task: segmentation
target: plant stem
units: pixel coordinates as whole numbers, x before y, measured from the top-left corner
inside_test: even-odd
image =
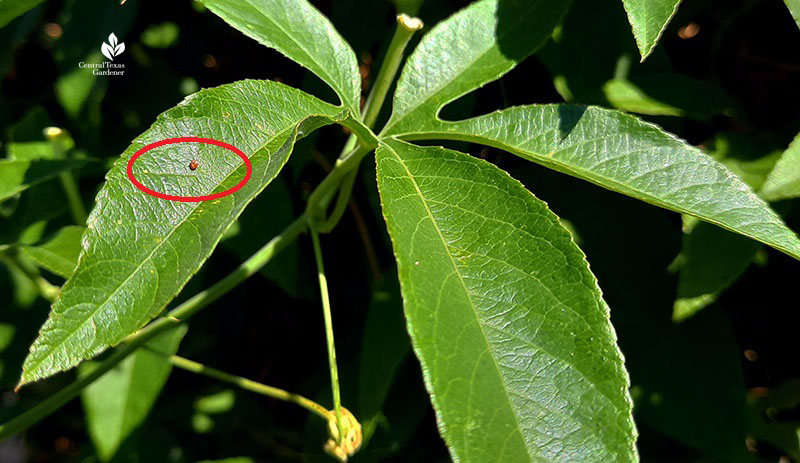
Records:
[[[263,395],[296,404],[318,415],[327,421],[329,418],[330,412],[323,406],[309,399],[298,394],[291,393],[282,389],[266,385],[238,376],[230,374],[176,355],[168,356],[151,348],[151,351],[165,356],[173,366],[189,371],[217,379],[237,386],[243,389]]]
[[[67,199],[73,219],[77,225],[83,226],[86,225],[87,213],[80,196],[79,190],[76,179],[71,172],[62,172],[59,177],[63,188],[66,194]]]
[[[352,190],[358,164],[375,146],[362,139],[360,144],[356,135],[350,135],[337,161],[336,166],[313,193],[309,199],[307,211],[318,232],[327,233],[337,225],[344,212]],[[370,92],[362,112],[362,120],[369,129],[373,128],[391,86],[402,61],[405,49],[413,34],[424,26],[419,18],[412,18],[405,14],[399,14],[397,18],[397,27],[377,76],[375,84]],[[328,206],[333,197],[332,193],[335,188],[339,188],[339,192],[334,210],[327,219],[323,219]]]
[[[85,388],[111,369],[147,342],[164,332],[177,323],[183,322],[201,309],[225,294],[259,270],[279,252],[306,230],[307,220],[305,216],[300,216],[280,234],[271,240],[226,277],[207,289],[199,293],[172,310],[164,317],[159,318],[140,330],[127,337],[122,345],[109,356],[100,362],[92,371],[20,414],[0,426],[0,440],[22,431],[57,410],[80,393]]]
[[[312,239],[316,261],[323,309],[330,373],[334,408],[340,440],[344,434],[341,417],[341,400],[333,330],[332,321],[327,283],[324,268],[321,248],[318,234],[312,226],[310,232]]]
[[[0,259],[4,260],[8,265],[15,268],[28,278],[34,285],[39,295],[51,303],[58,297],[59,287],[52,284],[40,275],[36,269],[32,269],[23,262],[20,261],[16,255],[16,249],[13,249],[9,252],[5,252],[0,255]]]
[[[422,21],[417,18],[413,18],[401,13],[397,18],[397,27],[376,79],[375,85],[365,104],[362,120],[368,128],[373,128],[392,83],[403,59],[404,50],[414,33],[423,27]]]
[[[72,172],[68,171],[60,174],[59,178],[66,195],[70,211],[76,224],[82,226],[86,224],[87,214],[79,192],[78,184]],[[57,127],[49,127],[44,130],[45,137],[50,141],[56,159],[66,159],[68,149],[65,145],[67,139],[72,144],[71,138],[65,130]]]

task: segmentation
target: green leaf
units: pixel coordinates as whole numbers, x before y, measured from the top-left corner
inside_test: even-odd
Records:
[[[57,275],[67,278],[72,274],[78,262],[78,258],[81,251],[81,237],[85,230],[85,227],[79,226],[66,226],[60,230],[48,241],[42,244],[34,246],[32,245],[21,246],[20,251],[29,257],[40,266],[52,272]]]
[[[769,201],[774,201],[793,198],[800,197],[800,135],[798,135],[783,154],[772,171],[768,176],[760,192],[763,198]]]
[[[355,114],[359,114],[361,81],[356,58],[352,49],[336,30],[329,20],[306,0],[248,0],[233,2],[226,0],[201,0],[207,7],[233,27],[267,47],[274,48],[294,61],[310,70],[334,89],[339,96],[343,105],[348,108]]]
[[[410,350],[410,345],[403,315],[402,301],[396,271],[385,274],[383,286],[375,291],[365,319],[359,366],[358,399],[358,416],[363,428],[365,442],[369,441],[381,417],[381,410],[400,367]]]
[[[107,182],[97,197],[97,205],[88,218],[83,250],[78,267],[64,286],[25,363],[20,385],[43,378],[76,365],[114,345],[158,315],[210,255],[222,235],[250,201],[268,185],[285,163],[297,138],[322,125],[344,120],[349,113],[292,88],[271,81],[241,81],[236,83],[202,91],[189,97],[177,106],[161,115],[150,129],[136,139],[107,174]],[[168,201],[148,195],[134,187],[126,173],[127,162],[138,149],[156,141],[181,136],[194,136],[218,139],[236,146],[249,156],[253,169],[252,179],[236,193],[215,200],[190,203]],[[244,162],[228,150],[208,144],[185,143],[168,145],[150,151],[135,163],[134,172],[140,182],[164,194],[203,195],[227,190],[240,182],[245,172]],[[195,171],[188,170],[188,161],[198,159],[201,166]]]
[[[624,5],[643,61],[652,52],[668,24],[676,12],[681,0],[623,0]]]
[[[720,294],[741,276],[753,260],[761,246],[758,242],[702,222],[694,226],[690,232],[684,236],[680,259],[681,261],[676,300],[673,309],[673,320],[680,321],[690,317],[709,304],[715,301]]]
[[[41,3],[44,0],[0,0],[0,27],[3,27],[17,17],[23,14]]]
[[[384,129],[384,133],[391,134],[402,132],[420,120],[434,119],[444,105],[502,76],[544,44],[569,7],[569,1],[555,0],[483,0],[474,3],[443,21],[426,34],[408,60],[399,79],[394,97],[392,116]]]
[[[420,147],[389,139],[377,149],[377,173],[384,214],[395,251],[409,329],[437,415],[440,431],[456,461],[471,462],[502,461],[637,461],[634,441],[636,436],[627,389],[628,379],[609,319],[609,310],[580,250],[548,207],[500,169],[465,154],[436,147]]]
[[[238,259],[245,260],[262,247],[268,238],[277,235],[294,220],[295,215],[292,209],[292,199],[288,186],[279,176],[248,207],[239,218],[237,222],[239,229],[237,234],[222,241],[222,246],[233,253]],[[296,243],[290,244],[271,260],[271,264],[261,268],[259,272],[293,297],[297,297],[298,289],[298,249]],[[263,219],[269,216],[269,220]]]
[[[784,0],[785,3],[797,25],[800,27],[800,0]]]
[[[649,115],[679,116],[704,121],[721,114],[732,116],[738,112],[738,103],[717,85],[699,80],[678,73],[660,73],[658,74],[640,75],[630,79],[616,78],[604,83],[603,90],[606,98],[613,107],[625,111]]]
[[[61,173],[82,166],[86,162],[82,160],[29,160],[25,161],[11,160],[0,160],[0,201],[5,200],[27,189],[32,186],[55,177]]]
[[[449,139],[474,142],[500,148],[542,165],[589,181],[604,187],[665,208],[694,216],[769,245],[800,260],[800,240],[783,222],[777,214],[742,181],[721,164],[704,153],[654,125],[617,111],[573,105],[533,105],[517,107],[458,122],[433,121],[417,127],[415,131],[397,135],[407,140],[424,139]]]
[[[147,344],[146,348],[137,351],[84,390],[81,396],[86,415],[88,431],[101,461],[110,461],[120,447],[143,422],[156,401],[168,378],[172,367],[165,356],[175,354],[187,328],[184,324],[170,330]],[[95,366],[90,362],[80,367],[81,373],[88,373]],[[147,349],[153,349],[166,355],[152,352]]]
[[[31,142],[16,142],[8,143],[7,147],[8,160],[25,161],[41,160],[43,159],[52,160],[57,158],[53,147],[53,143],[48,141],[41,141],[37,142],[33,141]]]

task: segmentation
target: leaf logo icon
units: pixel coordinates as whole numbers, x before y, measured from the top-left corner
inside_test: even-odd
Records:
[[[118,40],[114,33],[111,33],[108,38],[108,43],[103,42],[101,48],[103,55],[110,60],[113,61],[115,56],[119,55],[125,51],[125,46],[124,42],[118,42]]]

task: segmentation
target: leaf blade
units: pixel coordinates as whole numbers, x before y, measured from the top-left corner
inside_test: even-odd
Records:
[[[506,174],[495,167],[464,154],[439,148],[423,148],[393,140],[384,140],[377,151],[378,181],[384,213],[396,255],[409,330],[437,413],[440,430],[456,461],[636,461],[635,433],[627,391],[628,381],[602,296],[580,250],[547,207]]]
[[[482,0],[472,4],[438,24],[424,36],[406,63],[399,79],[394,97],[392,114],[383,131],[387,135],[398,133],[413,125],[415,119],[432,119],[444,105],[500,77],[544,44],[569,7],[570,1],[535,0],[517,1]]]
[[[24,245],[20,247],[20,251],[29,257],[42,267],[62,277],[67,278],[72,274],[77,264],[79,255],[81,251],[81,237],[85,230],[85,227],[79,226],[65,226],[60,230],[48,241],[39,245]]]
[[[34,160],[0,160],[0,201],[5,200],[37,184],[55,177],[64,172],[80,167],[87,162],[83,160],[56,160],[36,159]]]
[[[44,0],[5,0],[0,3],[0,28],[6,25],[17,17],[25,13],[39,4]]]
[[[528,160],[664,208],[691,215],[769,245],[800,260],[800,241],[775,212],[742,181],[721,164],[702,152],[656,126],[619,112],[602,108],[571,105],[533,105],[517,107],[458,122],[434,121],[416,128],[416,132],[397,135],[404,139],[451,139],[479,143],[505,150]]]
[[[763,197],[768,201],[775,201],[800,197],[800,134],[795,138],[787,149],[781,156],[774,168],[768,175],[760,192]]]
[[[643,61],[650,55],[657,44],[668,24],[677,11],[681,0],[623,0],[624,5]]]
[[[115,368],[83,390],[81,396],[87,420],[87,429],[101,461],[110,461],[128,437],[143,423],[156,401],[170,374],[172,366],[164,355],[174,355],[187,329],[186,325],[181,325],[148,342],[147,347],[160,353],[155,353],[145,349],[140,349],[124,360]],[[94,366],[87,364],[80,369],[89,372]]]
[[[271,81],[241,81],[192,95],[177,106],[161,115],[153,126],[133,142],[108,173],[106,184],[97,196],[97,205],[88,218],[83,251],[74,274],[65,284],[24,365],[20,386],[70,368],[116,344],[160,313],[208,257],[225,231],[247,205],[275,177],[286,161],[297,138],[320,126],[345,119],[349,113],[292,88]],[[249,156],[253,167],[252,180],[236,193],[216,200],[196,203],[176,203],[152,197],[136,189],[126,176],[127,161],[139,148],[156,141],[177,136],[198,136],[231,142]],[[238,183],[245,171],[243,161],[225,150],[209,145],[168,145],[168,151],[153,150],[136,162],[135,173],[144,184],[155,185],[160,192],[185,196],[224,191]],[[201,159],[201,167],[193,174],[187,174],[189,159]]]
[[[205,5],[229,24],[251,38],[266,46],[277,50],[294,61],[310,70],[334,89],[339,96],[343,105],[348,108],[355,114],[359,114],[360,89],[360,78],[355,54],[348,44],[335,29],[329,20],[306,0],[246,0],[242,2],[230,2],[223,0],[202,0]]]

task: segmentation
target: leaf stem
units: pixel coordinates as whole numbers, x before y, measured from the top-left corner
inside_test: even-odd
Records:
[[[423,28],[423,22],[418,18],[413,18],[405,14],[398,14],[397,19],[397,27],[376,79],[376,83],[365,104],[363,115],[363,121],[368,128],[373,128],[395,76],[403,60],[404,51],[413,34]]]
[[[373,141],[364,139],[359,142],[357,135],[350,135],[334,168],[309,198],[307,212],[319,233],[328,233],[337,225],[345,210],[352,191],[358,165],[365,155],[372,151],[375,146]],[[377,76],[375,84],[371,90],[362,112],[362,120],[367,127],[373,129],[391,85],[402,62],[405,49],[414,33],[423,27],[422,20],[401,13],[397,18],[397,27]],[[332,193],[337,187],[339,191],[334,209],[327,219],[323,219],[328,206],[333,197]]]
[[[271,240],[232,272],[220,281],[181,304],[166,315],[157,319],[142,329],[132,334],[125,339],[124,343],[103,360],[89,373],[80,377],[72,383],[20,414],[0,426],[0,440],[22,431],[57,410],[80,393],[82,389],[91,384],[147,342],[164,332],[176,324],[184,321],[209,304],[222,296],[262,268],[266,264],[279,252],[306,230],[308,219],[301,215],[280,234]]]
[[[327,421],[330,416],[330,412],[321,405],[309,399],[298,394],[291,393],[285,390],[253,381],[245,378],[227,373],[177,355],[167,355],[152,349],[148,350],[165,356],[173,366],[189,371],[217,379],[237,386],[243,389],[273,398],[296,404],[318,415]]]
[[[319,235],[312,226],[310,232],[312,239],[317,267],[324,319],[332,390],[334,410],[335,416],[340,438],[345,435],[342,423],[341,400],[333,330],[327,281],[325,273]]]
[[[8,265],[15,268],[28,278],[32,282],[40,296],[50,302],[54,302],[58,295],[59,287],[52,284],[39,274],[37,270],[31,268],[17,257],[15,248],[11,248],[8,252],[4,252],[0,253],[0,259],[4,260]]]
[[[87,214],[85,207],[81,198],[77,182],[72,172],[68,171],[60,173],[59,178],[66,195],[71,214],[76,224],[82,226],[86,224]],[[44,130],[44,135],[50,142],[53,149],[54,155],[57,159],[66,159],[67,155],[67,139],[71,145],[73,141],[66,131],[57,127],[49,127]]]
[[[72,172],[62,172],[60,175],[60,181],[65,192],[72,216],[76,224],[82,226],[86,225],[87,213],[83,203],[81,199],[77,182]]]

